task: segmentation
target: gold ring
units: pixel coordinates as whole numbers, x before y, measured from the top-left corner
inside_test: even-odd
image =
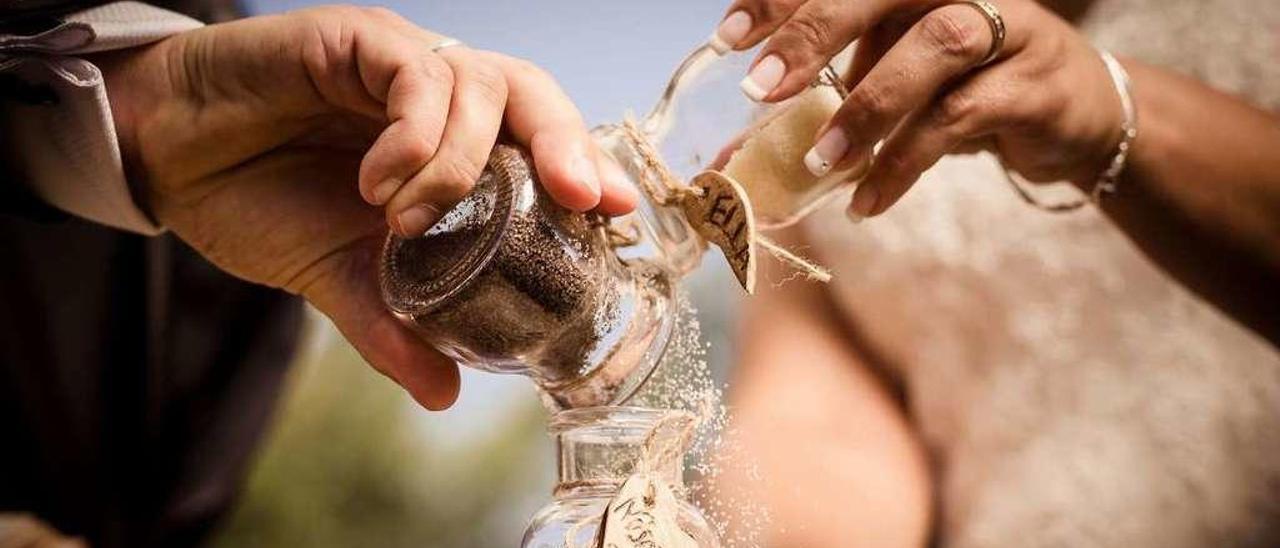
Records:
[[[446,48],[465,45],[460,41],[453,38],[445,38],[430,48],[430,51],[434,53]]]
[[[977,67],[988,65],[998,57],[1002,51],[1006,36],[1006,26],[1001,14],[995,5],[985,0],[959,0],[956,4],[968,5],[979,11],[987,21],[992,34],[993,42],[987,54]]]

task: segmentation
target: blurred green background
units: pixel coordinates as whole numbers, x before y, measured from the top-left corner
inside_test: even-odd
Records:
[[[501,420],[487,421],[465,435],[456,435],[440,425],[458,411],[433,415],[419,409],[398,387],[369,368],[349,346],[327,333],[328,325],[315,322],[323,343],[300,358],[293,371],[292,389],[280,409],[275,430],[261,452],[240,503],[213,545],[231,547],[278,546],[344,547],[373,545],[389,547],[469,547],[516,546],[526,517],[539,507],[552,486],[554,461],[551,444],[543,433],[544,413],[532,395],[509,402]]]

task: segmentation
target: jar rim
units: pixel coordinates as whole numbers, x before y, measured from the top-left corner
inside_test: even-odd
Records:
[[[588,427],[594,425],[606,426],[610,428],[632,429],[646,433],[658,424],[659,419],[671,415],[680,415],[686,421],[695,421],[693,413],[684,410],[651,408],[635,406],[598,406],[567,409],[552,414],[547,430],[554,436],[574,429]]]

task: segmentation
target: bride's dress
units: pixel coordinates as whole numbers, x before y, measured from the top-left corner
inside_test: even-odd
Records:
[[[909,410],[933,457],[938,477],[943,542],[954,546],[1207,546],[1280,544],[1280,352],[1180,286],[1151,263],[1118,230],[1091,208],[1067,215],[1046,214],[1025,204],[1008,187],[993,156],[950,157],[936,167],[888,214],[853,226],[843,219],[844,200],[815,214],[805,225],[815,255],[836,269],[833,289],[843,308],[888,359],[907,391]],[[1280,110],[1280,4],[1275,0],[1101,0],[1082,26],[1104,48],[1179,70],[1273,110]]]

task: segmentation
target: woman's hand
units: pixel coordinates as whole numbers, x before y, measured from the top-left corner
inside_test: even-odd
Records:
[[[329,317],[372,366],[396,380],[427,408],[447,408],[459,390],[456,366],[395,321],[381,302],[377,281],[379,250],[388,226],[404,236],[419,236],[473,187],[500,132],[531,149],[540,178],[551,195],[568,208],[616,214],[632,209],[636,195],[592,143],[575,108],[548,75],[526,62],[461,46],[432,50],[443,38],[417,27],[385,9],[315,8],[278,16],[257,17],[183,33],[143,49],[103,55],[96,60],[104,72],[130,178],[159,221],[218,266],[242,278],[299,293]]]
[[[922,173],[951,151],[976,146],[994,148],[1006,166],[1035,182],[1070,181],[1089,189],[1105,168],[1121,138],[1124,115],[1118,94],[1101,57],[1069,24],[1031,0],[994,0],[1007,27],[1007,37],[989,64],[983,65],[996,40],[987,19],[976,6],[947,0],[736,0],[716,33],[716,40],[735,49],[746,49],[768,39],[743,83],[743,90],[757,100],[773,102],[789,98],[805,88],[831,58],[855,40],[859,40],[849,78],[850,95],[834,117],[817,135],[805,163],[819,176],[835,166],[855,166],[869,158],[876,143],[885,140],[854,196],[848,213],[856,220],[879,214],[897,202]]]

